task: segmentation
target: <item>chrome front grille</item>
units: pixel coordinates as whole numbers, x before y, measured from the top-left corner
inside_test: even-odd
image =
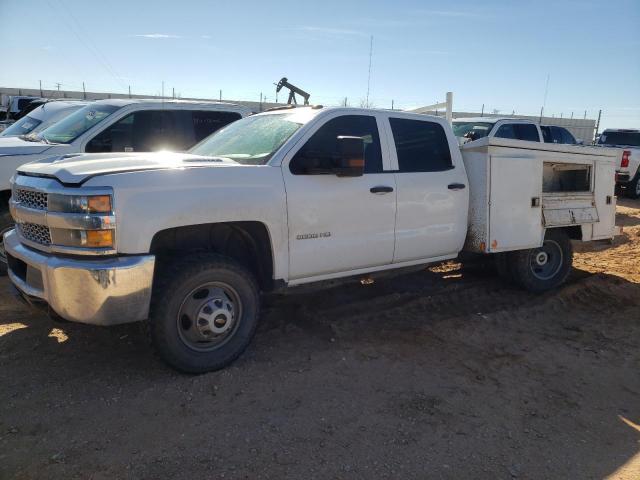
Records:
[[[41,245],[48,246],[51,244],[51,236],[49,228],[46,226],[37,224],[29,223],[18,223],[17,225],[19,234],[25,239],[32,242],[37,243]]]
[[[34,209],[43,210],[47,210],[48,200],[48,194],[44,192],[37,191],[17,188],[13,191],[14,200],[23,206]]]

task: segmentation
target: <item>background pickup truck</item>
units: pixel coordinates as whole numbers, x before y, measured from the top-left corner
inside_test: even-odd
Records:
[[[81,108],[60,121],[34,135],[0,138],[0,240],[3,233],[11,229],[13,224],[9,212],[10,180],[17,167],[29,162],[60,157],[64,155],[85,153],[144,152],[163,150],[182,151],[192,146],[220,128],[251,113],[248,108],[227,103],[166,100],[125,99],[96,101]],[[4,273],[6,266],[4,244],[0,241],[0,274]]]
[[[477,117],[475,118],[458,118],[453,121],[453,129],[456,136],[467,138],[471,141],[485,137],[496,138],[505,138],[537,142],[567,144],[575,144],[579,143],[571,133],[565,127],[540,125],[535,121],[510,117],[501,118],[497,117]]]
[[[618,167],[616,171],[616,184],[618,188],[630,198],[640,198],[640,130],[634,129],[607,129],[599,136],[597,144],[608,147],[615,147],[622,150]]]
[[[614,170],[617,152],[602,148],[561,145],[487,137],[460,147],[445,119],[401,112],[342,108],[307,107],[272,111],[236,121],[194,147],[188,153],[92,155],[22,165],[12,183],[11,211],[18,227],[5,234],[10,279],[27,298],[46,301],[54,312],[68,320],[99,325],[145,320],[152,343],[166,362],[182,371],[199,372],[225,367],[244,351],[255,331],[260,311],[260,292],[344,277],[365,277],[381,271],[418,266],[454,258],[463,250],[496,256],[500,274],[534,293],[556,288],[566,280],[572,266],[572,240],[612,239],[615,232]]]

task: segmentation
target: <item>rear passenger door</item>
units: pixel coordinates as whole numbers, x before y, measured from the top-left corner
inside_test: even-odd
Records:
[[[445,132],[445,124],[428,120],[388,117],[392,160],[396,166],[397,206],[394,263],[407,262],[424,259],[434,259],[455,256],[462,248],[466,235],[468,207],[468,186],[457,143],[450,143]]]

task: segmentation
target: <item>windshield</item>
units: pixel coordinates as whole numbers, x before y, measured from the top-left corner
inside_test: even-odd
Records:
[[[605,132],[599,137],[598,144],[609,145],[619,145],[640,147],[640,132],[621,132],[609,131]]]
[[[454,133],[456,137],[463,137],[468,134],[469,138],[475,140],[487,136],[491,130],[494,124],[487,122],[453,122],[452,126]]]
[[[0,136],[16,136],[25,135],[33,131],[36,127],[43,122],[28,115],[18,120],[0,134]]]
[[[54,143],[70,143],[82,134],[105,119],[121,107],[110,105],[87,105],[55,124],[38,134],[38,139]]]
[[[271,115],[261,115],[249,117],[239,120],[220,130],[190,149],[189,153],[197,155],[229,158],[241,164],[254,165],[265,165],[279,148],[302,124],[293,120],[293,114],[273,114]]]

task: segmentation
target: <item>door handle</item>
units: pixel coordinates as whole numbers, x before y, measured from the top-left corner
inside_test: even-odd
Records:
[[[448,189],[453,190],[461,190],[465,188],[466,186],[465,184],[459,183],[453,183],[448,185]]]
[[[390,193],[394,191],[393,187],[387,186],[376,186],[371,188],[370,187],[370,192],[375,194],[379,194]]]

